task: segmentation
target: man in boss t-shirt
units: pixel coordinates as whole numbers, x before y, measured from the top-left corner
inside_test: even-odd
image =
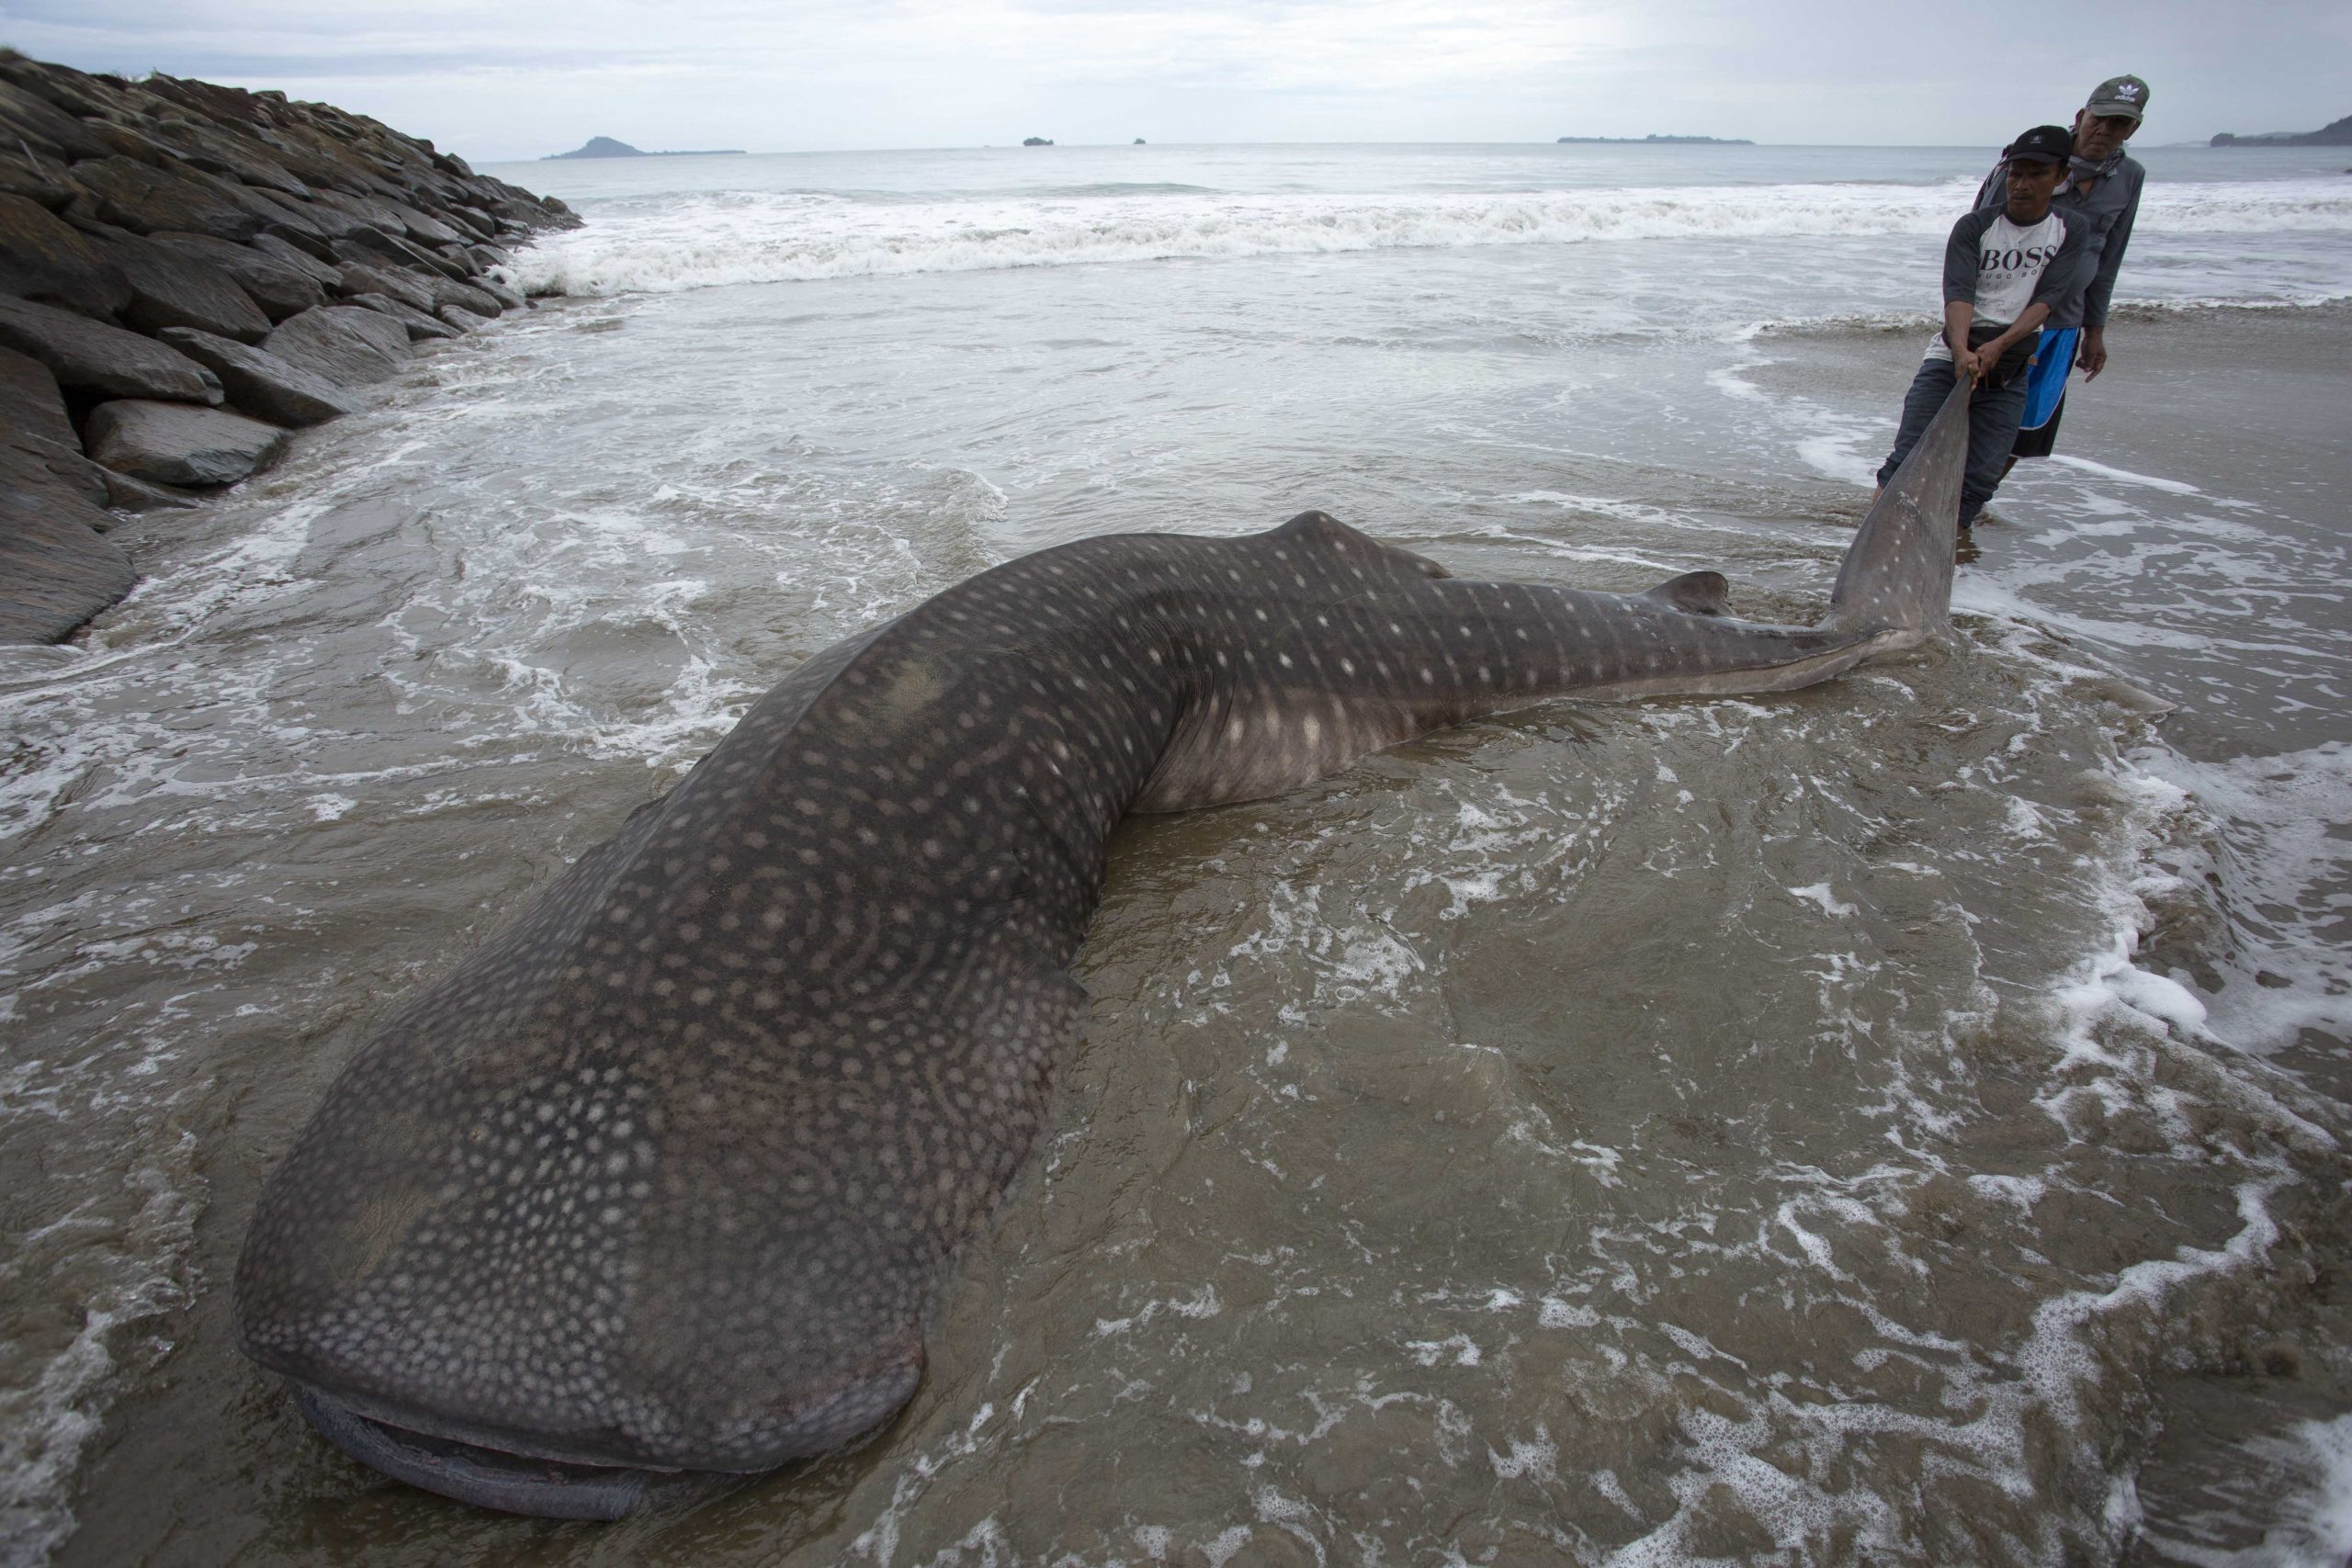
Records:
[[[1972,378],[1969,450],[1958,525],[1967,531],[2002,479],[2026,403],[2026,375],[2045,318],[2080,288],[2077,272],[2084,248],[2082,228],[2051,208],[2071,155],[2073,136],[2062,126],[2033,127],[2003,150],[2007,193],[2003,208],[1973,209],[1954,224],[1945,250],[1943,331],[1930,344],[1905,400],[1896,442],[1876,476],[1883,490],[1927,428],[1960,376]]]

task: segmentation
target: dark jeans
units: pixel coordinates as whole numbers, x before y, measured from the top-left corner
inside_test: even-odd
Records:
[[[1997,487],[2018,430],[2027,395],[2026,378],[2020,373],[2007,385],[1979,389],[1971,395],[1969,447],[1959,520],[1960,527],[1969,527]],[[1880,486],[1888,483],[1940,408],[1954,382],[1955,371],[1950,359],[1924,358],[1905,397],[1894,447],[1876,475]]]

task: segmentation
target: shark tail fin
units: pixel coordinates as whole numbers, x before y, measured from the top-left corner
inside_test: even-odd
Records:
[[[1920,642],[1946,625],[1952,580],[1962,485],[1968,456],[1971,382],[1959,378],[1951,394],[1865,518],[1844,558],[1821,629],[1854,636],[1883,630],[1916,633]]]

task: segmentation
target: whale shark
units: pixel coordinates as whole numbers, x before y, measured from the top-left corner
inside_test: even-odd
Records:
[[[758,1473],[845,1444],[888,1422],[918,1387],[927,1319],[956,1261],[1025,1164],[1085,1001],[1069,970],[1103,890],[1109,837],[1122,817],[1268,797],[1430,730],[1544,701],[1789,691],[1929,642],[1947,627],[1968,412],[1959,389],[1859,527],[1815,625],[1769,626],[1730,617],[1724,577],[1695,570],[1636,595],[1464,579],[1313,510],[1249,537],[1121,535],[1067,543],[985,571],[811,658],[768,693],[666,795],[641,807],[446,977],[396,1006],[337,1078],[263,1188],[235,1274],[235,1330],[244,1352],[288,1382],[313,1427],[385,1474],[478,1506],[558,1517],[617,1518],[665,1473]]]

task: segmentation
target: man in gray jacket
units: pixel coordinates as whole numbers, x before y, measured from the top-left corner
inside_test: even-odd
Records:
[[[2068,372],[2078,363],[2088,379],[2098,378],[2109,361],[2104,334],[2113,287],[2131,237],[2145,177],[2144,168],[2122,150],[2141,123],[2150,90],[2143,79],[2127,73],[2100,83],[2074,119],[2071,168],[2052,206],[2084,233],[2083,288],[2051,313],[2028,387],[2027,404],[2010,457],[2049,456],[2060,423]],[[1976,208],[1998,210],[2007,204],[2007,163],[1997,164],[1978,192]]]
[[[2028,362],[2046,337],[2040,329],[2059,304],[2080,297],[2085,256],[2081,224],[2056,212],[2052,196],[2068,175],[2073,134],[2061,125],[2031,127],[2003,150],[2006,206],[1998,211],[1973,209],[1955,222],[1947,243],[1943,268],[1944,330],[1930,341],[1906,396],[1894,446],[1876,476],[1883,492],[1962,377],[1973,383],[1969,400],[1969,447],[1957,520],[1962,539],[2004,475],[2025,400]]]

